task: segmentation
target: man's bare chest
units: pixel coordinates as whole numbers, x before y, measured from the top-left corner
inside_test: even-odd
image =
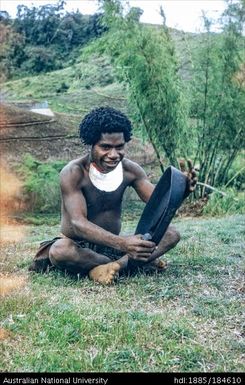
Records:
[[[98,213],[106,211],[116,211],[120,210],[124,193],[127,186],[127,183],[122,183],[115,191],[109,192],[101,191],[91,184],[91,185],[83,188],[82,191],[85,198],[88,212]]]

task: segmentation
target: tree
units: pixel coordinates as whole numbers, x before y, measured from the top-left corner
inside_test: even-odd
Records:
[[[80,48],[90,40],[99,36],[105,31],[105,27],[101,23],[101,14],[89,15],[82,15],[79,11],[69,13],[64,11],[64,1],[60,0],[58,3],[45,5],[37,7],[28,7],[20,4],[17,8],[17,17],[13,21],[6,12],[0,12],[0,25],[3,31],[11,30],[18,37],[17,41],[22,43],[21,48],[19,45],[19,51],[15,50],[16,57],[11,56],[12,60],[11,67],[13,71],[5,71],[8,78],[14,71],[18,74],[28,71],[32,73],[46,72],[64,67],[68,61],[72,61],[78,57]],[[6,64],[5,57],[9,56],[9,51],[13,52],[14,38],[12,42],[10,38],[4,42],[6,43],[4,47],[5,54],[1,65],[3,69]]]
[[[26,55],[26,59],[22,64],[21,69],[26,72],[31,73],[38,73],[50,71],[53,71],[59,68],[61,68],[61,63],[57,60],[57,56],[55,52],[50,48],[41,46],[29,46],[31,45],[27,46],[25,51]]]
[[[0,10],[0,23],[7,25],[10,24],[11,21],[10,16],[8,13],[9,12],[3,11]]]
[[[1,73],[0,77],[1,81],[4,81],[12,75],[14,68],[19,66],[22,61],[25,57],[25,53],[23,49],[23,45],[24,39],[23,35],[15,32],[10,23],[6,23],[6,20],[0,22],[0,71]]]
[[[23,34],[25,37],[27,44],[36,45],[49,45],[62,19],[62,16],[64,12],[64,1],[60,1],[54,5],[50,4],[37,7],[33,7],[29,8],[24,5],[19,5],[17,8],[17,16],[13,24],[14,27],[17,32]]]
[[[228,7],[223,16],[223,33],[218,36],[210,32],[211,22],[204,16],[206,31],[204,43],[196,52],[193,59],[194,65],[193,81],[192,86],[192,101],[191,116],[195,124],[196,135],[197,139],[196,148],[196,161],[198,161],[200,170],[199,179],[206,184],[217,185],[226,184],[229,170],[233,162],[244,146],[244,140],[241,134],[244,130],[245,114],[245,91],[244,84],[239,80],[243,62],[242,53],[242,46],[244,43],[244,38],[242,35],[242,19],[241,15],[245,14],[241,11],[244,6],[241,2],[236,2],[228,1]]]
[[[125,15],[121,3],[116,0],[106,0],[102,2],[105,14],[104,20],[109,30],[107,37],[107,51],[112,58],[112,62],[117,73],[119,80],[123,81],[128,91],[130,103],[134,111],[134,119],[140,122],[155,150],[162,169],[164,168],[163,157],[164,154],[170,163],[177,166],[177,158],[182,149],[187,154],[187,143],[182,147],[186,133],[186,110],[183,96],[181,90],[182,86],[178,71],[178,65],[175,53],[174,46],[165,23],[160,31],[143,25],[139,23],[140,12],[132,11]]]

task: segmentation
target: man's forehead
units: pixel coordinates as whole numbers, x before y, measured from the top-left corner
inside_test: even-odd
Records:
[[[116,142],[125,143],[125,140],[123,132],[117,132],[113,133],[103,133],[102,132],[101,137],[98,143],[104,143],[108,142],[112,143]]]

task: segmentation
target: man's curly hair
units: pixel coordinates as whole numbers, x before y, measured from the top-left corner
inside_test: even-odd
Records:
[[[80,133],[80,138],[83,143],[89,145],[93,145],[97,143],[101,138],[101,133],[123,133],[124,135],[125,142],[130,141],[132,134],[132,126],[130,121],[125,114],[113,108],[109,107],[101,107],[93,110],[85,116],[81,123],[79,127]]]

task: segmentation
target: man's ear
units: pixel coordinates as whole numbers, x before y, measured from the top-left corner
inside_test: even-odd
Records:
[[[93,145],[86,145],[86,148],[89,154],[89,158],[91,162],[92,159],[92,153]]]

